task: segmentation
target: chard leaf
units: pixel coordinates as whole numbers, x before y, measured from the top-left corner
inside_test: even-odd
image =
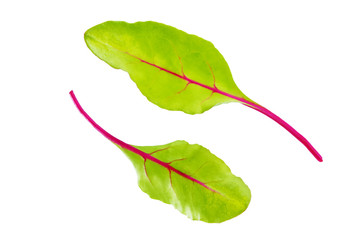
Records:
[[[91,119],[89,115],[85,112],[74,95],[72,90],[70,94],[75,104],[83,116],[103,135],[123,151],[132,162],[138,175],[138,184],[140,188],[152,198],[174,206],[179,211],[194,220],[199,220],[211,223],[219,223],[237,216],[246,210],[251,199],[251,194],[247,185],[238,177],[232,174],[228,166],[220,159],[214,155],[207,149],[197,144],[190,144],[185,141],[176,141],[168,144],[156,146],[140,146],[130,145],[116,138],[107,132]]]
[[[216,105],[229,102],[239,102],[262,113],[277,122],[301,142],[315,157],[318,161],[322,161],[322,157],[304,137],[279,117],[264,107],[253,101],[240,91],[233,80],[228,64],[212,43],[197,36],[189,34],[170,26],[154,22],[141,22],[131,23],[116,21],[109,21],[98,25],[85,32],[85,43],[94,54],[114,68],[127,71],[142,93],[148,100],[161,107],[170,110],[178,110],[190,114],[202,113]]]

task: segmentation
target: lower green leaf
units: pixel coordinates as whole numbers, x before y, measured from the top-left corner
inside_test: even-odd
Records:
[[[197,144],[190,144],[185,141],[176,141],[165,145],[155,146],[132,146],[116,138],[107,132],[91,119],[87,113],[83,110],[72,91],[70,93],[77,107],[86,119],[102,134],[122,150],[129,158],[132,162],[138,174],[138,183],[140,188],[152,198],[172,205],[182,213],[194,220],[199,220],[211,223],[217,223],[225,221],[234,217],[245,211],[249,204],[251,197],[250,189],[240,178],[232,174],[228,166],[220,159],[214,155],[207,149]]]
[[[245,184],[242,179],[232,174],[228,166],[220,159],[214,155],[207,149],[197,144],[190,144],[185,141],[176,141],[165,145],[141,147],[136,145],[135,147],[153,158],[145,157],[119,146],[131,160],[135,167],[138,175],[138,183],[141,189],[151,197],[173,205],[182,213],[195,220],[201,220],[207,222],[221,222],[234,217],[245,211],[250,201],[251,196],[249,188]],[[156,159],[163,163],[155,161]]]

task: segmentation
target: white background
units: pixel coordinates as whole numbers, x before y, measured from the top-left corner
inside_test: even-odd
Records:
[[[362,45],[362,1],[277,1],[121,1],[65,1],[1,1],[0,7],[0,239],[262,239],[362,239],[362,193],[361,115]],[[279,115],[301,132],[319,151],[324,159],[324,163],[318,163],[307,150],[286,131],[270,119],[251,109],[236,103],[218,106],[201,115],[192,115],[164,110],[147,101],[125,72],[113,69],[93,55],[84,44],[83,34],[88,28],[108,20],[121,20],[130,22],[150,20],[165,23],[212,41],[229,63],[235,82],[246,95]],[[74,106],[68,93],[72,88],[87,112],[102,126],[111,133],[130,144],[143,145],[156,145],[182,139],[205,146],[227,163],[236,175],[242,177],[252,191],[252,201],[245,213],[222,224],[209,224],[188,219],[171,206],[149,198],[137,185],[137,177],[132,165],[122,152],[91,127]]]

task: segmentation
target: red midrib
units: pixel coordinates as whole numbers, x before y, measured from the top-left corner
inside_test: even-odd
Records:
[[[220,90],[216,86],[212,87],[209,86],[188,78],[187,76],[178,74],[162,67],[144,60],[138,57],[127,52],[123,52],[141,61],[142,62],[175,76],[188,82],[188,84],[194,84],[204,88],[210,90],[214,93],[218,93],[225,96],[239,101],[246,106],[251,108],[267,116],[276,122],[284,128],[289,132],[303,144],[313,155],[319,162],[323,162],[322,156],[318,152],[311,144],[307,139],[286,122],[278,116],[266,108],[258,104],[249,101],[244,99]]]
[[[95,122],[84,110],[77,99],[73,91],[70,91],[70,93],[71,97],[80,113],[91,123],[93,127],[101,133],[101,134],[112,142],[140,156],[145,159],[147,159],[166,168],[168,171],[173,172],[200,185],[213,192],[220,194],[219,192],[211,188],[204,183],[182,172],[171,166],[171,165],[160,160],[147,153],[144,152],[118,139],[106,131]]]

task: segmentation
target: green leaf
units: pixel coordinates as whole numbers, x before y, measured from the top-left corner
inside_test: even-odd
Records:
[[[147,158],[124,148],[118,145],[126,154],[130,158],[136,169],[138,176],[138,183],[141,189],[152,198],[160,200],[165,203],[171,204],[182,213],[195,220],[201,220],[207,222],[222,222],[238,215],[245,211],[250,201],[251,196],[249,188],[244,183],[242,179],[232,174],[228,166],[220,159],[214,155],[207,149],[197,144],[190,144],[185,141],[176,141],[165,145],[157,146],[133,146],[136,148],[160,161],[156,161],[152,158]]]
[[[73,92],[70,92],[71,96],[77,107],[86,119],[102,134],[111,141],[125,153],[132,162],[138,175],[138,184],[140,188],[152,198],[174,206],[179,211],[194,220],[199,220],[211,223],[217,223],[225,221],[234,217],[245,211],[249,204],[251,198],[251,194],[249,188],[241,179],[232,174],[228,166],[220,159],[214,155],[207,149],[197,144],[190,144],[185,141],[176,141],[168,144],[157,146],[132,146],[116,138],[107,132],[94,122],[82,108],[76,98]]]
[[[212,43],[197,36],[189,34],[170,26],[154,22],[142,22],[130,23],[114,21],[108,21],[89,29],[85,34],[85,41],[90,50],[97,56],[116,69],[121,69],[128,72],[130,76],[142,93],[148,100],[161,107],[170,110],[177,110],[192,114],[202,113],[216,105],[229,102],[239,102],[264,114],[274,120],[288,131],[307,147],[310,152],[321,162],[323,158],[306,139],[293,128],[279,117],[264,107],[254,102],[241,92],[234,82],[228,65],[223,57]]]
[[[218,89],[226,90],[230,93],[242,98],[247,98],[237,87],[233,80],[227,63],[211,42],[202,39],[194,35],[191,35],[170,26],[154,22],[139,22],[132,24],[124,22],[106,22],[89,29],[85,34],[85,41],[92,52],[113,67],[127,71],[142,93],[152,102],[163,108],[170,110],[180,110],[190,114],[201,113],[218,104],[237,100],[213,92],[194,83],[190,83],[187,79],[194,80],[203,85],[213,87],[214,83]]]

